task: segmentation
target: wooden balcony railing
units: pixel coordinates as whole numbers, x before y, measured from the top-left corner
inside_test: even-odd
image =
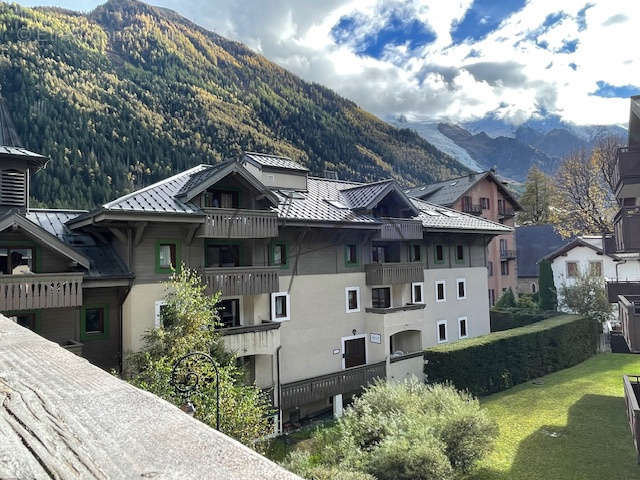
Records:
[[[634,148],[622,147],[618,149],[617,154],[616,166],[613,175],[613,182],[615,186],[616,195],[627,196],[627,195],[620,195],[624,184],[635,184],[640,183],[640,149]]]
[[[223,296],[231,296],[254,295],[277,292],[279,288],[279,267],[265,266],[253,266],[251,267],[236,267],[208,268],[203,268],[203,276],[211,294],[221,290]]]
[[[515,216],[515,212],[512,208],[506,207],[502,207],[504,208],[499,208],[498,215],[499,213],[499,217],[504,218],[509,218]]]
[[[614,221],[614,228],[617,246],[619,251],[636,251],[640,250],[640,207],[622,207],[615,216]]]
[[[640,281],[608,281],[606,284],[607,295],[609,303],[618,303],[618,296],[640,295]]]
[[[281,394],[282,408],[286,409],[329,398],[338,394],[356,391],[364,387],[377,378],[386,379],[386,361],[360,366],[325,375],[304,380],[281,385]]]
[[[462,211],[465,213],[469,213],[475,215],[481,215],[483,211],[483,207],[479,204],[464,204],[462,207]]]
[[[627,345],[632,353],[640,352],[640,296],[636,295],[620,295],[618,298],[619,318],[622,328],[623,337]]]
[[[623,378],[626,412],[636,451],[638,463],[640,463],[640,408],[638,400],[640,397],[640,376],[632,375],[624,375]]]
[[[202,236],[206,238],[269,238],[278,236],[278,221],[277,214],[273,212],[258,210],[230,209],[214,208],[205,208],[204,211],[207,215]]]
[[[281,324],[276,322],[266,322],[261,324],[255,325],[226,328],[220,330],[226,349],[235,352],[238,356],[261,355],[274,355],[280,344],[280,334],[279,329]]]
[[[383,285],[407,283],[424,281],[424,267],[422,263],[383,263],[379,264],[368,264],[365,266],[366,280],[366,285]]]
[[[512,250],[506,249],[500,251],[500,256],[502,260],[514,259],[517,257],[516,250]]]
[[[82,289],[83,273],[60,273],[58,274],[33,274],[11,275],[0,275],[0,311],[5,312],[9,311],[82,306]]]
[[[415,240],[423,238],[423,226],[421,221],[409,219],[389,218],[383,218],[383,223],[381,227],[380,235],[376,239],[389,241],[400,240]]]

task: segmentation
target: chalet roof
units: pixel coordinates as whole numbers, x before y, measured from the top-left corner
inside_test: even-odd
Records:
[[[412,201],[419,211],[417,218],[421,220],[424,228],[436,230],[454,230],[501,233],[511,232],[512,228],[502,224],[488,220],[484,218],[473,215],[460,212],[452,209],[414,198]]]
[[[612,258],[617,260],[619,258],[615,255],[609,254],[604,253],[603,249],[599,247],[592,242],[586,240],[580,237],[576,237],[568,242],[564,245],[543,257],[542,259],[552,261],[556,258],[560,256],[564,255],[575,248],[580,247],[585,247],[590,249],[601,255],[606,255]]]
[[[440,205],[451,206],[468,191],[481,181],[486,179],[495,182],[501,192],[512,204],[515,210],[522,210],[517,200],[510,191],[506,188],[501,180],[491,171],[474,173],[427,185],[404,190],[407,195],[429,201]]]
[[[186,414],[159,397],[135,387],[74,354],[0,315],[0,371],[2,375],[2,390],[0,394],[0,478],[139,478],[237,480],[302,480],[245,446]]]
[[[87,234],[77,231],[72,231],[67,227],[66,222],[86,212],[82,211],[61,210],[32,209],[27,213],[26,218],[41,228],[89,259],[87,278],[126,278],[132,276],[125,264],[110,245],[97,244],[94,238]]]
[[[544,257],[550,253],[566,244],[569,240],[562,237],[550,223],[543,225],[530,225],[517,227],[515,231],[517,254],[517,267],[518,277],[522,278],[533,277],[538,277],[539,273],[538,262]]]
[[[267,154],[254,152],[245,152],[244,158],[261,166],[267,167],[301,171],[307,173],[308,169],[299,163],[294,161],[287,157]]]

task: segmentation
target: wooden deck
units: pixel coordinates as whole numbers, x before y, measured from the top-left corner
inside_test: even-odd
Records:
[[[414,263],[391,263],[371,264],[365,265],[366,281],[366,285],[383,285],[420,282],[424,281],[424,265],[420,262]]]
[[[82,289],[83,273],[59,273],[57,274],[34,274],[12,275],[0,275],[0,311],[4,312],[50,308],[76,307],[82,305]]]
[[[221,291],[223,296],[258,295],[268,293],[277,292],[279,288],[279,276],[280,268],[269,266],[253,266],[249,267],[209,268],[203,269],[203,277],[211,293]]]

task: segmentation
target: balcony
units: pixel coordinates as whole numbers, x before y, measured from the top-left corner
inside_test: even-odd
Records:
[[[76,307],[82,305],[82,289],[83,273],[60,273],[58,274],[33,274],[11,275],[0,275],[0,311],[6,312],[10,311],[55,308]]]
[[[207,215],[201,237],[210,238],[269,238],[278,236],[278,222],[277,213],[261,210],[228,209],[218,208],[204,208],[203,210]]]
[[[280,323],[272,322],[266,322],[261,324],[256,325],[225,328],[220,330],[226,349],[234,352],[239,356],[262,355],[274,355],[277,349],[280,345]]]
[[[503,208],[499,208],[498,213],[499,218],[502,219],[511,218],[515,216],[515,212],[513,208],[507,207],[501,207]]]
[[[269,266],[253,266],[251,267],[224,267],[218,268],[208,267],[203,269],[203,277],[210,293],[221,291],[223,296],[257,295],[279,291],[279,276],[280,268]]]
[[[424,323],[424,314],[425,304],[408,304],[400,307],[384,308],[366,308],[365,311],[370,314],[367,319],[367,324],[370,330],[378,332],[387,336],[390,336],[402,331],[409,330],[422,330]]]
[[[366,285],[389,285],[424,281],[424,267],[422,263],[381,263],[379,264],[368,264],[365,266],[366,280]]]
[[[281,400],[283,409],[288,409],[309,403],[326,399],[339,394],[358,391],[377,378],[386,379],[386,361],[377,363],[360,366],[325,375],[281,385]]]
[[[622,325],[622,331],[626,342],[631,352],[634,353],[640,352],[640,296],[635,295],[618,296],[619,315],[619,319]]]
[[[614,229],[616,237],[617,251],[636,251],[640,250],[640,207],[621,207],[614,219]]]
[[[627,147],[623,147],[618,149],[616,166],[614,172],[613,178],[615,187],[615,193],[618,198],[633,197],[640,197],[640,149],[631,149]]]
[[[475,215],[480,215],[483,213],[483,209],[481,205],[479,204],[467,204],[463,205],[462,210],[466,214],[467,213]]]
[[[423,238],[423,226],[421,221],[417,220],[393,218],[383,218],[384,223],[382,225],[380,233],[374,240],[392,241],[401,240],[417,240]]]
[[[517,257],[516,250],[510,250],[506,249],[500,251],[500,256],[501,260],[507,260],[514,259]]]
[[[626,412],[633,440],[638,458],[640,461],[640,408],[639,404],[640,394],[640,376],[632,375],[624,375],[623,380]]]
[[[606,286],[607,295],[609,303],[617,303],[619,295],[625,296],[629,296],[640,295],[640,281],[607,281]]]

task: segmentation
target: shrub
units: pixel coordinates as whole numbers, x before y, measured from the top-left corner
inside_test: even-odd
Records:
[[[495,308],[490,311],[490,332],[497,332],[526,326],[559,314],[555,311],[543,311],[536,309],[514,308]]]
[[[377,382],[357,398],[334,427],[317,432],[313,439],[312,455],[297,454],[289,458],[286,466],[301,475],[311,478],[321,478],[318,472],[360,472],[372,475],[378,480],[397,479],[401,480],[420,479],[447,480],[466,472],[489,451],[497,434],[495,423],[480,408],[479,402],[469,394],[456,391],[453,387],[444,385],[426,385],[414,378],[400,383]]]
[[[538,308],[537,302],[533,300],[533,294],[525,294],[523,293],[518,296],[516,307],[521,308],[534,310]]]
[[[505,291],[495,305],[498,308],[515,307],[516,305],[515,297],[511,288]]]
[[[538,322],[528,326],[495,333],[432,348],[425,351],[425,358],[427,362],[425,369],[429,382],[451,381],[457,388],[467,390],[476,395],[484,395],[504,390],[512,386],[576,364],[595,354],[598,341],[598,326],[593,320],[570,315],[563,315]]]
[[[539,264],[539,308],[546,311],[557,309],[557,295],[552,272],[551,263],[547,260],[542,260]]]
[[[574,285],[570,286],[562,285],[560,290],[562,301],[562,307],[565,308],[582,316],[603,323],[611,319],[612,315],[612,306],[609,302],[604,283],[601,277],[590,275],[581,275],[577,280]]]

